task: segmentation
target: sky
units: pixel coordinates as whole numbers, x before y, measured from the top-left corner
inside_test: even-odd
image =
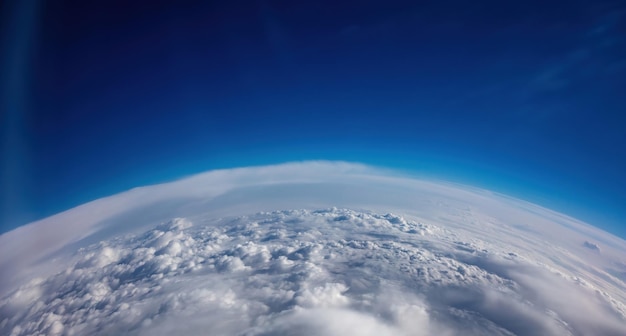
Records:
[[[129,188],[166,181],[212,169],[318,159],[353,161],[397,169],[416,176],[456,181],[513,195],[576,217],[626,238],[626,109],[626,6],[623,1],[432,1],[202,1],[62,1],[10,0],[0,3],[1,118],[0,232]]]

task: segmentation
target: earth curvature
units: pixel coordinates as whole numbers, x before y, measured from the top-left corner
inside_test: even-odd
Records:
[[[0,235],[0,335],[488,335],[626,335],[626,241],[556,211],[486,190],[449,183],[415,179],[363,165],[339,162],[306,162],[272,166],[213,171],[170,183],[139,188],[98,200]]]

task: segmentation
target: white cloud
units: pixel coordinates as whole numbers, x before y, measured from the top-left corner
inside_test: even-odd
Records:
[[[189,220],[176,219],[146,232],[96,244],[78,251],[74,263],[55,275],[26,284],[0,302],[0,332],[11,335],[47,334],[109,334],[113,333],[152,334],[194,333],[258,335],[337,335],[341,334],[378,335],[482,334],[487,330],[493,334],[512,332],[521,335],[583,333],[608,334],[626,332],[623,315],[604,299],[594,298],[593,292],[564,277],[553,275],[550,270],[536,263],[503,258],[508,252],[485,242],[483,246],[494,251],[478,253],[455,249],[459,242],[444,229],[396,216],[337,209],[319,211],[293,210],[206,221],[192,226]],[[419,235],[406,227],[421,227],[443,234]]]
[[[347,306],[349,303],[349,299],[343,295],[348,289],[344,284],[338,283],[327,283],[322,286],[315,287],[311,289],[305,287],[295,298],[295,303],[300,306],[314,308],[330,308]]]
[[[313,309],[299,310],[279,318],[271,325],[264,330],[248,334],[251,335],[284,335],[289,336],[293,335],[332,336],[352,335],[369,336],[394,336],[399,335],[398,330],[369,315],[345,309]]]
[[[534,205],[478,190],[388,176],[361,166],[314,163],[212,173],[101,200],[0,237],[0,264],[17,273],[4,272],[0,303],[0,335],[53,334],[143,334],[282,335],[297,334],[411,335],[554,334],[626,334],[626,284],[613,274],[626,253],[626,242],[582,223]],[[38,243],[29,236],[40,228],[45,232],[75,230],[72,236],[52,235],[42,240],[43,252],[28,251],[22,261],[9,249],[23,244],[21,252]],[[184,198],[188,200],[152,218],[139,216],[152,201],[158,209],[165,200]],[[603,245],[602,253],[594,253],[581,244],[588,239]],[[270,211],[296,204],[319,210]],[[243,208],[262,212],[240,216]],[[330,205],[377,211],[336,209]],[[159,217],[175,218],[158,222]]]

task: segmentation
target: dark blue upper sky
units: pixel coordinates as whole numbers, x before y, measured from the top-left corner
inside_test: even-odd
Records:
[[[2,3],[1,29],[2,141],[2,231],[108,194],[211,169],[311,159],[335,159],[364,162],[477,185],[518,196],[566,213],[626,237],[626,116],[626,4],[622,1],[331,1],[52,1],[12,0]]]

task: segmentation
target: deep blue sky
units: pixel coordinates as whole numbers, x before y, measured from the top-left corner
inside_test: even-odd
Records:
[[[434,1],[426,4],[419,1],[51,1],[11,0],[2,2],[2,78],[2,221],[0,232],[102,196],[211,169],[313,159],[337,159],[369,163],[481,186],[521,197],[580,218],[626,238],[626,98],[626,6],[623,1]]]

